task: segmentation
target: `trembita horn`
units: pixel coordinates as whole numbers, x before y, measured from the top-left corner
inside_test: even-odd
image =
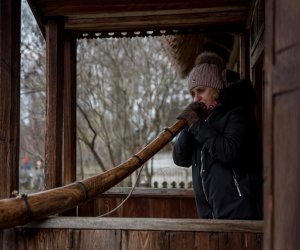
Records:
[[[123,163],[101,174],[60,187],[32,194],[18,196],[14,198],[9,198],[0,200],[0,229],[13,227],[19,225],[23,225],[31,221],[66,211],[85,202],[106,191],[120,182],[140,167],[175,137],[186,125],[186,120],[180,119],[170,127],[166,128],[151,142],[136,154]]]

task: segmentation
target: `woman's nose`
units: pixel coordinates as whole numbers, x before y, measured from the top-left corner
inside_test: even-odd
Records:
[[[193,99],[194,102],[199,102],[201,99],[201,95],[197,94],[196,93]]]

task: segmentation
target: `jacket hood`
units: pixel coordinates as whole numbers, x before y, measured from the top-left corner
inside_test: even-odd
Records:
[[[256,94],[254,88],[252,84],[249,80],[243,79],[227,83],[227,87],[224,88],[220,90],[219,98],[219,102],[224,105],[230,108],[240,106],[253,107],[256,105],[257,101]]]

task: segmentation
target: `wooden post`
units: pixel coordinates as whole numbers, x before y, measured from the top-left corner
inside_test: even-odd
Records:
[[[76,38],[73,34],[69,33],[64,33],[64,75],[63,108],[63,167],[62,184],[65,185],[76,181],[76,115]],[[67,211],[63,213],[64,217],[65,215],[72,216],[77,215],[76,208]]]
[[[10,197],[13,190],[18,190],[19,182],[19,139],[20,117],[20,26],[21,4],[21,0],[0,0],[0,83],[0,162],[0,198]]]
[[[67,33],[64,38],[64,79],[63,108],[64,106],[63,115],[63,181],[63,185],[65,185],[75,181],[76,179],[76,39],[74,35]]]
[[[46,26],[46,75],[47,93],[46,116],[46,128],[45,151],[45,183],[46,189],[57,187],[62,185],[62,130],[63,122],[62,124],[63,112],[63,61],[63,20],[58,18],[53,19],[49,19]]]

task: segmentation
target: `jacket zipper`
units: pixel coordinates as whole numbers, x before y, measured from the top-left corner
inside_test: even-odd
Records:
[[[200,154],[201,158],[200,156],[201,166],[200,173],[202,184],[202,186],[203,192],[207,202],[208,202],[208,200],[204,184],[204,179],[203,175],[205,172],[206,171],[204,165],[204,159],[203,150],[205,149],[202,149]]]
[[[238,194],[241,198],[242,195],[239,187],[239,184],[237,180],[237,176],[234,170],[232,168],[233,173],[233,177],[234,183],[236,187]]]
[[[204,177],[203,175],[206,171],[204,163],[205,162],[204,157],[204,152],[203,154],[204,149],[204,147],[201,151],[200,156],[201,154],[200,162],[201,160],[201,165],[200,174],[202,183],[202,187],[205,198],[207,202],[207,204],[208,202],[209,204],[208,199],[205,187],[204,181]],[[215,217],[213,211],[212,212],[212,218],[214,219]]]
[[[204,178],[204,174],[206,170],[204,162],[205,162],[204,155],[204,145],[203,148],[201,150],[200,157],[201,165],[200,174],[202,183],[202,187],[205,198],[208,204],[209,204],[208,199],[208,198],[205,187]],[[213,114],[215,112],[211,112],[207,118],[206,117],[205,122],[208,122]],[[212,214],[211,214],[213,219],[215,218],[214,213],[212,210]]]

